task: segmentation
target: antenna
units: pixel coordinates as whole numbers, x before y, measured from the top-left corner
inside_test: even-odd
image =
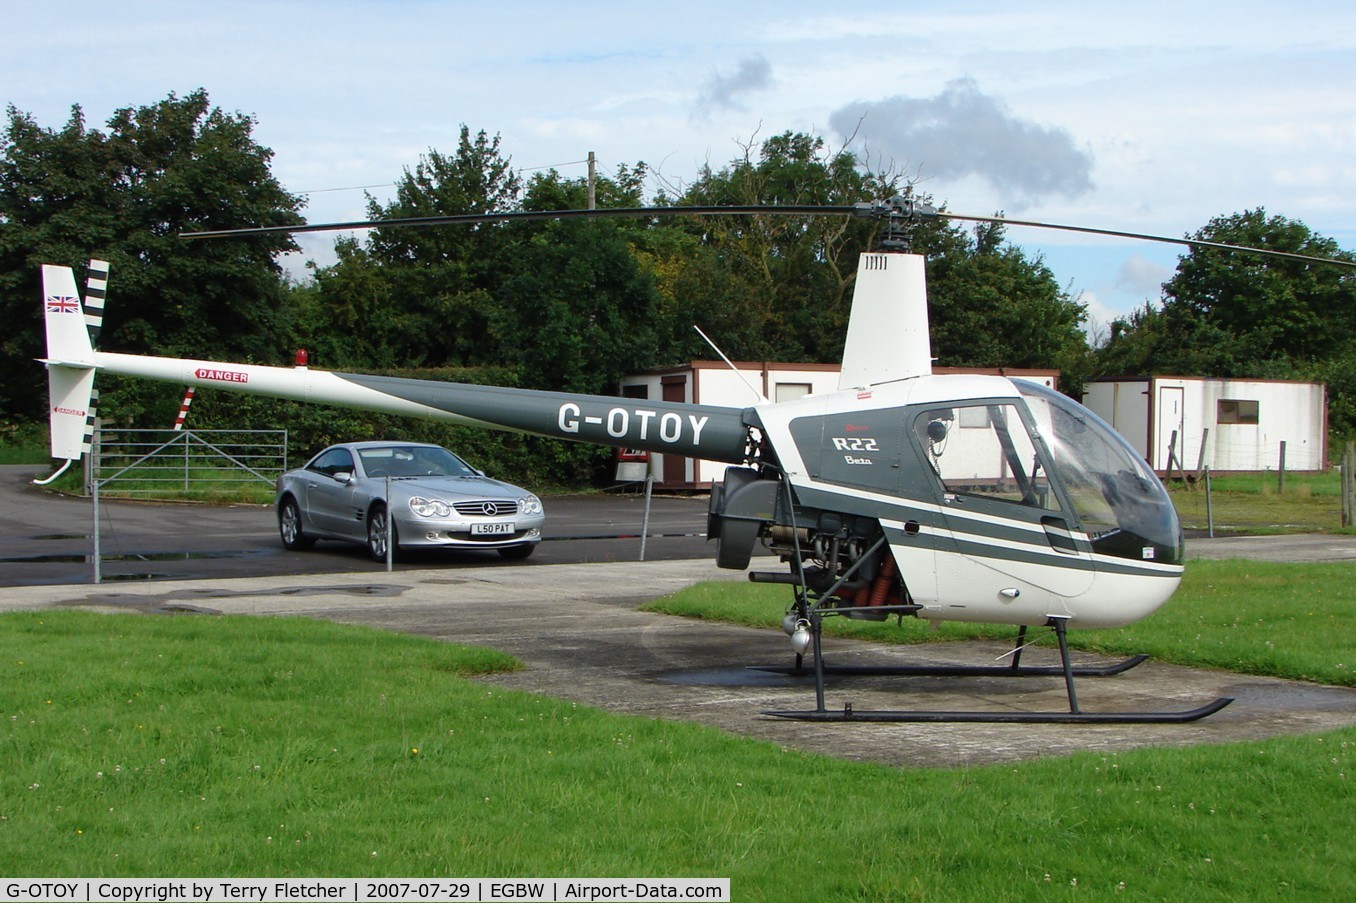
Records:
[[[716,344],[694,323],[693,328],[745,385],[753,393],[760,403],[770,403],[769,399],[759,390],[753,386]]]

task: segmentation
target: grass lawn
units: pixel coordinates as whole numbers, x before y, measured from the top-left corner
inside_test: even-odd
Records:
[[[0,615],[0,872],[7,876],[283,876],[728,877],[738,900],[984,900],[1093,898],[1356,899],[1356,808],[1352,790],[1356,729],[1233,745],[1093,754],[967,769],[900,769],[833,760],[688,724],[626,717],[478,683],[472,675],[515,665],[503,655],[417,638],[302,619],[167,617],[49,611]],[[1142,634],[1122,639],[1206,657],[1222,642],[1226,666],[1252,669],[1259,653],[1245,636],[1301,648],[1283,669],[1322,675],[1345,671],[1354,633],[1339,607],[1302,604],[1350,592],[1352,570],[1277,573],[1213,562],[1190,570],[1198,585],[1163,610],[1184,621],[1146,619]],[[1225,582],[1302,580],[1307,590],[1270,613],[1287,632],[1242,629],[1276,585],[1266,586],[1229,621]],[[1179,643],[1184,623],[1196,633]]]
[[[1169,485],[1170,494],[1184,526],[1190,530],[1207,530],[1212,515],[1217,534],[1257,534],[1303,532],[1352,532],[1352,528],[1342,528],[1341,523],[1340,472],[1334,470],[1323,474],[1287,474],[1284,491],[1280,491],[1278,474],[1272,473],[1224,476],[1212,478],[1208,510],[1204,484],[1185,485],[1176,481]]]

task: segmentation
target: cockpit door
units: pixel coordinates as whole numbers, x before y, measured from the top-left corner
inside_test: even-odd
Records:
[[[1050,615],[1060,611],[1058,599],[1074,598],[1089,590],[1095,574],[1088,544],[1076,531],[1077,522],[1050,474],[1049,460],[1034,422],[1020,400],[1012,398],[959,404],[925,410],[913,417],[912,432],[941,487],[942,512],[966,567],[939,571],[939,579],[951,585],[942,588],[942,599],[972,597],[976,604],[989,604],[996,599],[1015,599],[1025,592]]]

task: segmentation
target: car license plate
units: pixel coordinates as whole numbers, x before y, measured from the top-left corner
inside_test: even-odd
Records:
[[[471,535],[512,535],[516,530],[516,524],[509,522],[507,523],[477,523],[471,525]]]

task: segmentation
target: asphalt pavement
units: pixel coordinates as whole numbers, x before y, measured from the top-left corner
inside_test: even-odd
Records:
[[[365,573],[385,572],[385,564],[370,561],[361,546],[322,541],[306,552],[284,550],[279,539],[275,514],[270,505],[213,505],[101,499],[99,507],[99,570],[102,581],[197,579],[346,572]],[[698,497],[654,495],[647,504],[643,493],[632,491],[546,497],[547,521],[539,548],[527,562],[507,562],[494,552],[417,552],[396,564],[397,568],[455,567],[459,568],[530,567],[566,563],[700,558],[714,554],[705,541],[707,499]],[[12,586],[93,582],[95,545],[93,500],[51,492],[31,483],[47,471],[36,466],[0,465],[0,586]]]

